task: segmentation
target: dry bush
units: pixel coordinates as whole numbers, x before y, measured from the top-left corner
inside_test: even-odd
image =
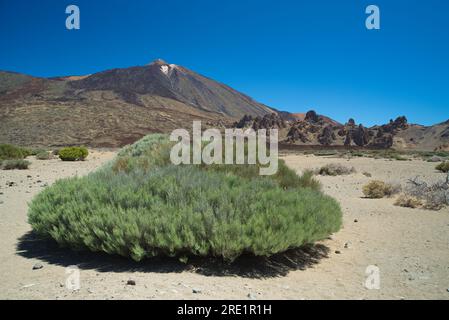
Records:
[[[350,175],[349,174],[357,172],[356,171],[354,167],[348,167],[340,164],[336,164],[332,163],[333,164],[328,164],[316,170],[315,169],[316,174],[327,176]]]
[[[415,197],[423,202],[423,208],[431,210],[438,210],[449,204],[449,173],[445,180],[441,181],[431,184],[422,181],[417,177],[408,181],[407,186],[405,190],[405,194],[409,196]]]
[[[31,164],[29,161],[21,159],[14,159],[12,160],[4,160],[2,163],[2,169],[5,170],[15,170],[13,169],[23,170],[28,169],[29,165]]]
[[[404,194],[401,194],[397,199],[394,204],[394,205],[403,207],[412,208],[417,208],[422,206],[423,204],[422,200],[419,199],[413,196],[408,195]]]
[[[377,180],[373,180],[366,184],[363,188],[363,192],[365,196],[365,197],[369,198],[376,199],[382,198],[388,196],[388,197],[393,195],[401,191],[401,186],[398,184],[385,183],[385,182]]]

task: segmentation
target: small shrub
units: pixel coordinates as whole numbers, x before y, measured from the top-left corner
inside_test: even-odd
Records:
[[[320,175],[330,176],[347,175],[351,174],[356,172],[356,171],[354,167],[347,167],[343,165],[339,164],[333,164],[335,163],[331,164],[328,164],[316,170],[315,172]]]
[[[436,170],[446,173],[449,172],[449,161],[448,161],[440,163],[436,166]]]
[[[394,204],[397,206],[405,207],[410,208],[417,208],[422,206],[423,204],[422,200],[421,200],[416,197],[404,194],[401,194],[396,200]]]
[[[51,159],[51,155],[50,152],[46,151],[42,151],[37,154],[36,155],[36,159],[41,160],[47,160]]]
[[[439,210],[445,206],[449,204],[449,173],[445,181],[439,181],[433,184],[429,184],[425,182],[418,179],[417,177],[408,181],[405,191],[406,195],[414,197],[422,201],[423,205],[422,204],[423,208],[431,210]]]
[[[317,151],[313,152],[313,156],[314,155],[318,157],[321,157],[334,156],[339,154],[338,151],[334,150],[320,150],[322,151]]]
[[[59,156],[59,153],[60,149],[55,149],[52,151],[52,155],[57,156]]]
[[[67,147],[60,150],[59,151],[59,156],[61,160],[66,161],[83,161],[88,156],[88,152],[87,148],[83,147]]]
[[[30,162],[26,160],[20,159],[18,159],[13,160],[4,160],[2,164],[2,168],[5,170],[11,170],[15,169],[24,170],[29,168]]]
[[[382,198],[387,196],[391,196],[396,193],[400,191],[401,188],[400,185],[395,185],[381,181],[377,180],[373,180],[363,187],[363,192],[365,196],[365,197],[370,198],[377,199]]]
[[[29,155],[36,156],[41,153],[46,152],[46,150],[45,149],[37,148],[33,148],[31,149],[27,149],[28,156]]]
[[[29,155],[28,151],[26,149],[18,147],[13,145],[5,144],[0,144],[0,159],[5,160],[18,159],[22,159]]]
[[[393,156],[392,154],[392,159],[399,161],[407,161],[408,159],[403,156],[399,154],[394,154]]]

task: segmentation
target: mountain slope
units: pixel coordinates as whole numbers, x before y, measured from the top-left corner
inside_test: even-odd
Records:
[[[0,72],[0,143],[13,143],[23,145],[86,145],[100,147],[117,147],[131,142],[150,132],[168,132],[177,128],[189,128],[194,120],[202,120],[205,125],[223,125],[227,122],[231,123],[245,114],[260,116],[273,112],[270,108],[229,87],[182,67],[158,60],[145,66],[109,70],[87,76],[47,78],[38,78],[10,72]]]
[[[114,69],[92,75],[79,81],[71,82],[71,86],[76,89],[93,90],[111,90],[123,96],[125,100],[139,104],[139,95],[154,95],[172,99],[192,106],[204,111],[218,113],[231,118],[239,118],[245,114],[262,115],[272,112],[268,107],[256,102],[248,96],[242,94],[227,86],[198,74],[186,68],[165,62],[161,60],[157,60],[149,65],[122,69]]]

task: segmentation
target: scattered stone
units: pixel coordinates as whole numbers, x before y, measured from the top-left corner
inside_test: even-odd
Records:
[[[358,221],[358,219],[354,219],[354,223],[357,223]]]
[[[341,254],[341,251],[337,250],[336,249],[335,254]]]
[[[344,246],[344,248],[348,249],[351,248],[352,244],[351,242],[346,242]]]
[[[136,281],[131,279],[127,281],[127,285],[135,286],[136,285]]]
[[[251,300],[257,300],[257,299],[256,295],[252,293],[248,293],[247,297]]]
[[[27,178],[32,178],[32,176],[31,175],[27,175]]]
[[[43,268],[43,265],[40,263],[36,263],[33,267],[32,269],[34,270],[38,270]]]
[[[194,294],[198,294],[201,293],[201,289],[195,288],[193,288],[192,291]]]
[[[447,292],[449,293],[449,288],[447,288]]]
[[[440,162],[444,161],[444,158],[437,156],[433,156],[426,161],[431,162]]]
[[[5,202],[1,201],[0,200],[0,204],[3,204]]]
[[[372,174],[368,172],[363,172],[362,174],[367,177],[372,177]]]

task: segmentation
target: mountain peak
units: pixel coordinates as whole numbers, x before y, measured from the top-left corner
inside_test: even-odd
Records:
[[[150,63],[150,65],[168,65],[168,63],[162,59],[158,58],[160,59],[157,59]]]

